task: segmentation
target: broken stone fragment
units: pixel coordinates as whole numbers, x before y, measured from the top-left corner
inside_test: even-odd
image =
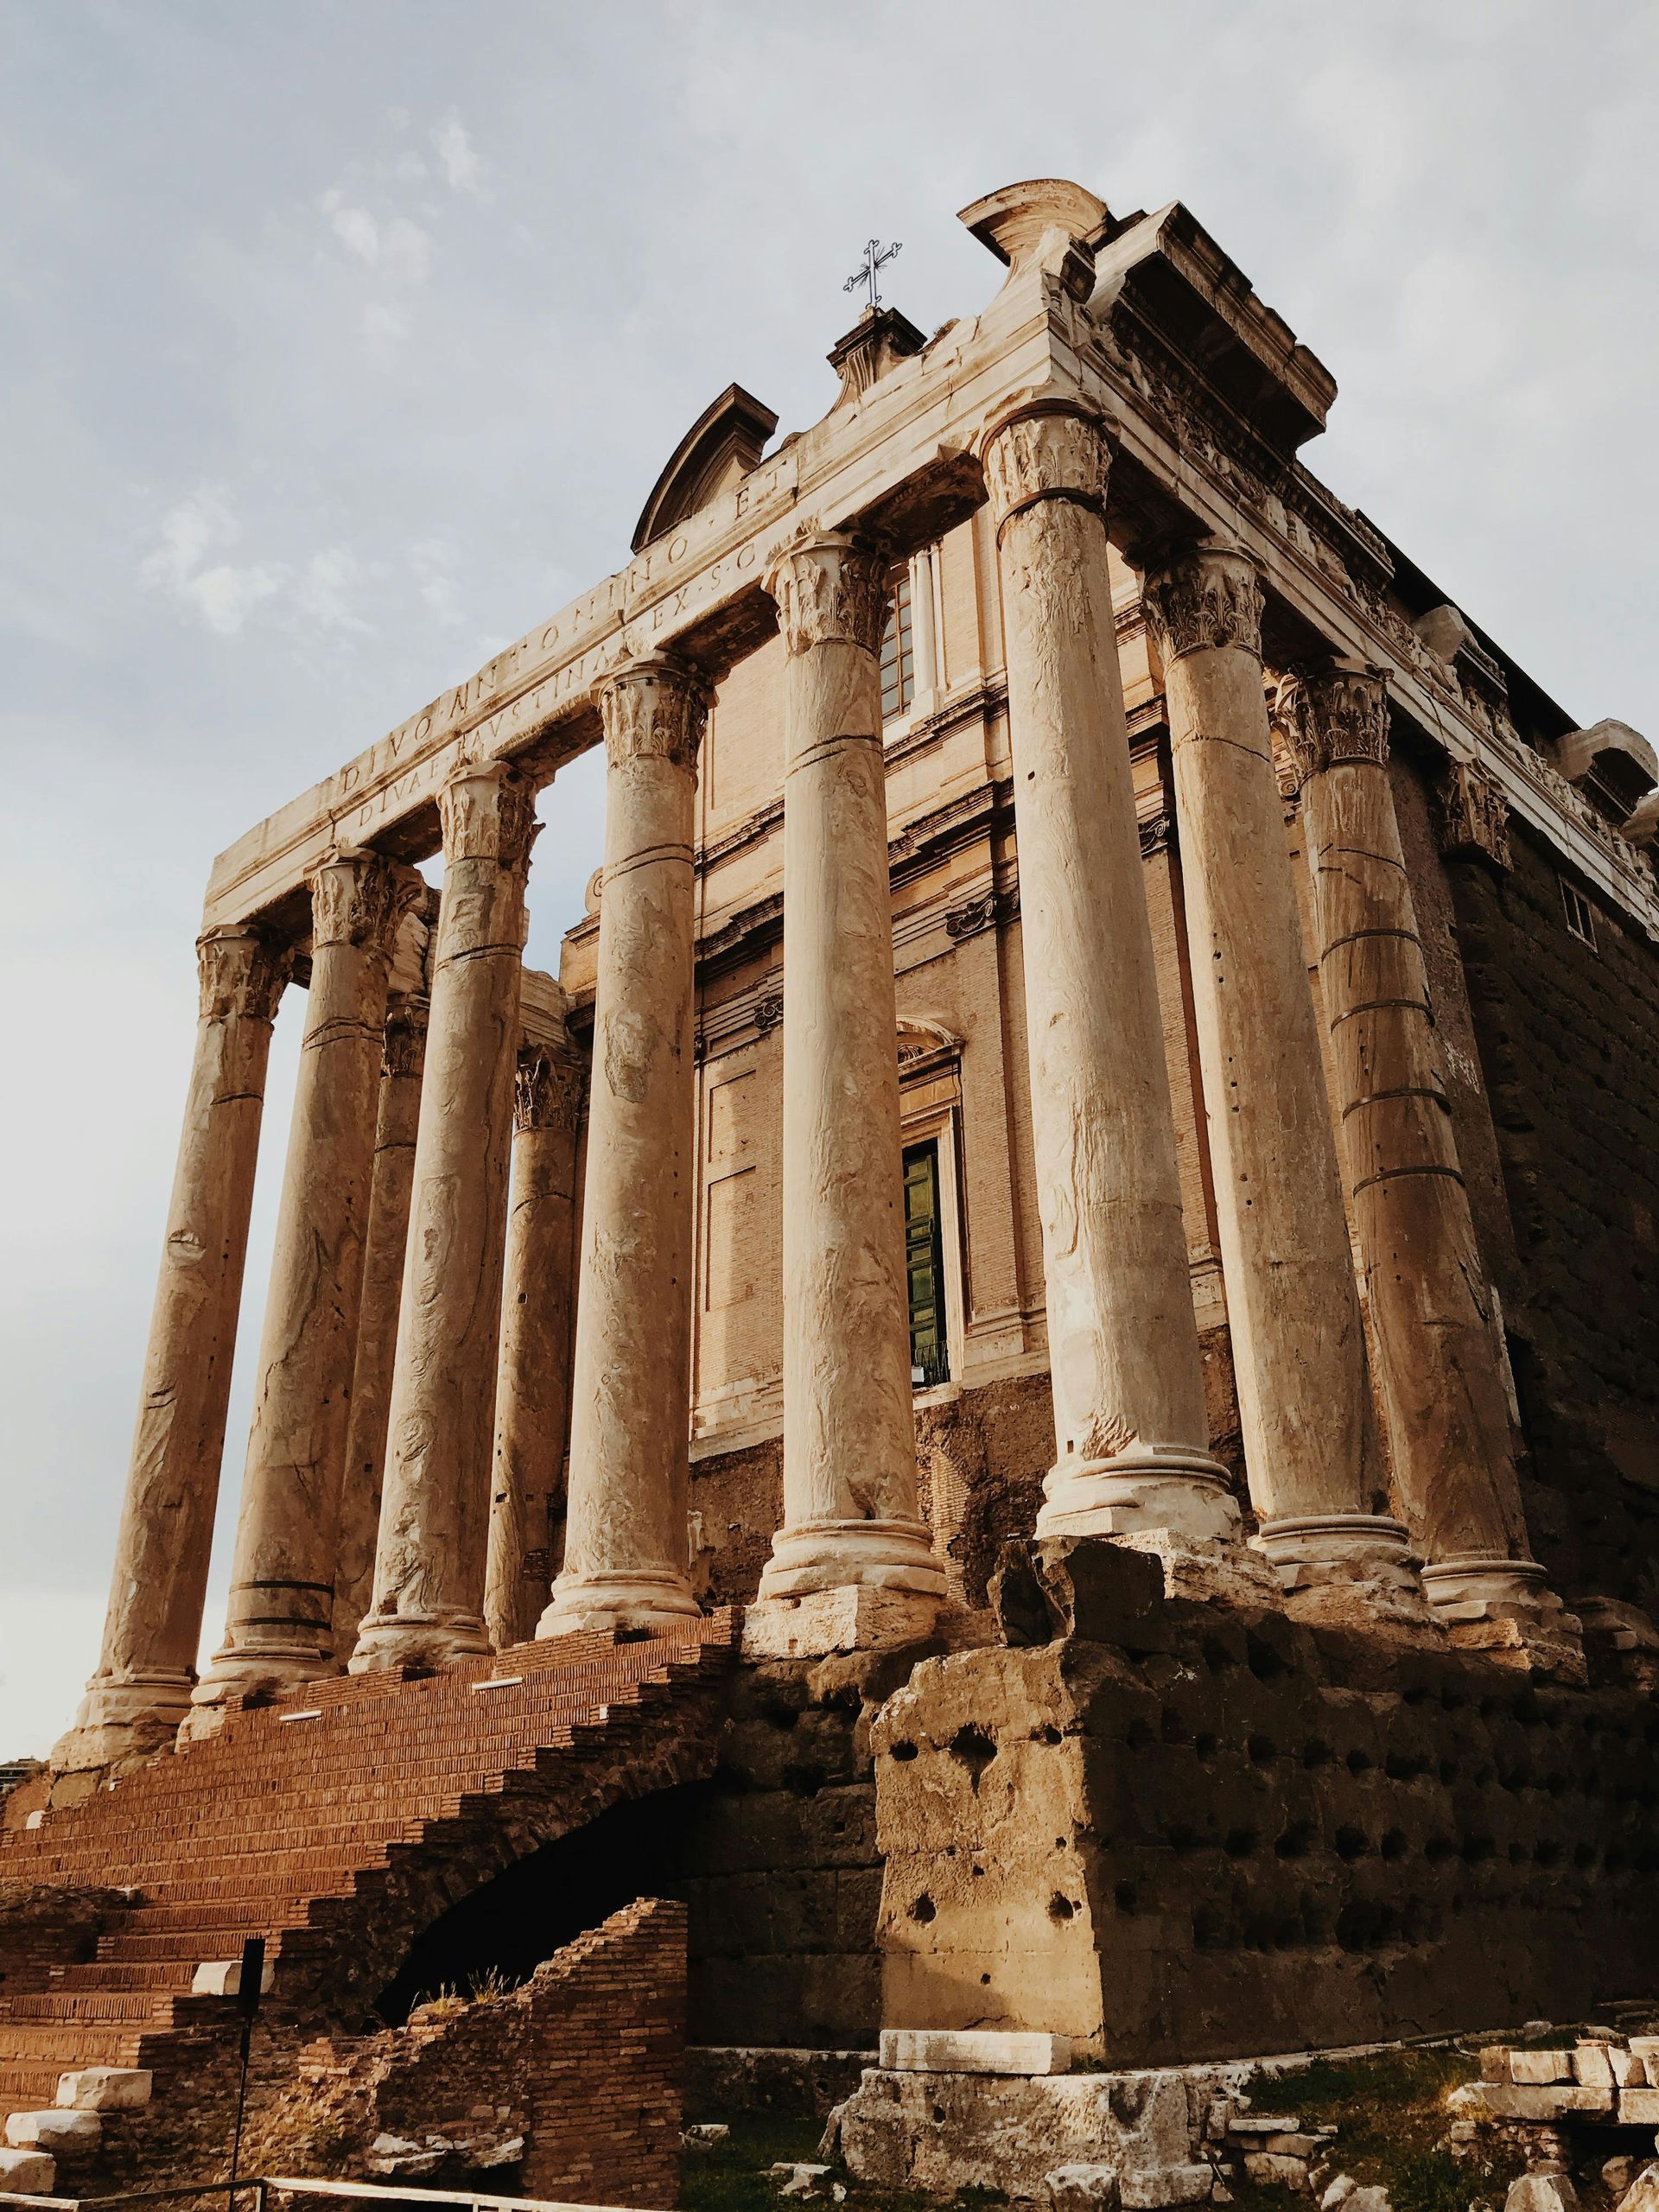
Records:
[[[1511,2184],[1505,2200],[1504,2212],[1578,2212],[1578,2198],[1573,2184],[1567,2175],[1529,2173],[1521,2177]]]
[[[1357,2184],[1352,2177],[1345,2174],[1338,2174],[1329,2181],[1320,2196],[1320,2212],[1336,2212],[1356,2191]]]
[[[828,2165],[810,2163],[779,2162],[766,2170],[777,2184],[777,2193],[781,2197],[808,2200],[830,2194],[829,2184],[831,2170]]]
[[[1580,2042],[1573,2053],[1573,2068],[1575,2079],[1583,2085],[1601,2088],[1611,2088],[1615,2082],[1607,2046],[1599,2043]]]
[[[1119,2177],[1115,2167],[1104,2164],[1080,2162],[1060,2166],[1045,2176],[1053,2212],[1117,2212],[1119,2202]]]
[[[1068,2037],[1036,2032],[898,2029],[880,2031],[880,2065],[886,2071],[990,2074],[1024,2076],[1064,2074],[1071,2069],[1071,2046]]]
[[[151,2072],[144,2069],[94,2066],[60,2075],[55,2101],[58,2107],[96,2113],[110,2110],[140,2109],[149,2102],[152,2086]]]
[[[729,2140],[730,2126],[723,2123],[694,2123],[683,2128],[681,2138],[683,2147],[704,2151]]]
[[[1306,2158],[1264,2151],[1245,2152],[1243,2163],[1248,2177],[1256,2184],[1282,2186],[1300,2189],[1307,2187],[1308,2168]]]
[[[1342,2212],[1393,2212],[1390,2197],[1385,2187],[1377,2184],[1355,2188],[1344,2202]]]
[[[1124,2172],[1120,2176],[1120,2202],[1125,2212],[1162,2212],[1163,2208],[1204,2202],[1211,2196],[1216,2177],[1207,2163],[1149,2167]]]
[[[1618,2201],[1617,2212],[1659,2212],[1659,2163],[1647,2164],[1636,2175]]]

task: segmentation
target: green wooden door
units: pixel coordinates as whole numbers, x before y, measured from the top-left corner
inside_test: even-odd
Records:
[[[950,1379],[945,1308],[938,1145],[931,1141],[907,1148],[903,1154],[909,1320],[913,1387],[930,1387]]]

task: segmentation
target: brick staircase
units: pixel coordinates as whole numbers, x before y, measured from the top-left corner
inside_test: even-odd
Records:
[[[226,2041],[232,2000],[191,1993],[199,1965],[238,1957],[245,1937],[264,1936],[275,1973],[264,2013],[302,2029],[356,2028],[416,1935],[456,1899],[509,1864],[620,1801],[710,1773],[721,1700],[714,1685],[735,1650],[736,1616],[729,1610],[638,1641],[592,1632],[518,1648],[417,1680],[396,1672],[319,1681],[270,1706],[236,1712],[217,1736],[140,1769],[80,1806],[50,1813],[38,1829],[0,1832],[0,1888],[128,1889],[132,1898],[106,1916],[92,1960],[35,1958],[7,1973],[0,1996],[0,2113],[52,2105],[60,2073],[91,2065],[150,2069],[156,2093]]]

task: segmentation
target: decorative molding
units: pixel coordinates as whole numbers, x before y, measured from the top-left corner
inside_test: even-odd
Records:
[[[710,688],[698,673],[667,655],[655,655],[630,663],[613,672],[596,688],[607,760],[612,767],[632,760],[660,758],[688,775],[695,775],[711,700]]]
[[[527,779],[505,761],[463,763],[438,794],[444,861],[495,860],[505,868],[527,871],[530,850],[540,827],[535,817],[536,791]]]
[[[763,1036],[768,1034],[780,1025],[783,1019],[784,1003],[781,990],[766,993],[757,1000],[753,1009],[753,1024],[758,1034]]]
[[[327,945],[355,945],[390,960],[402,922],[424,896],[428,887],[417,873],[377,853],[335,848],[307,877],[310,894],[313,952]]]
[[[1255,560],[1234,546],[1209,543],[1184,550],[1146,574],[1141,595],[1149,626],[1165,665],[1194,651],[1237,647],[1260,658],[1264,594]]]
[[[1474,763],[1452,763],[1438,788],[1440,851],[1447,858],[1483,860],[1498,870],[1507,871],[1511,864],[1508,832],[1509,802],[1497,783]]]
[[[1018,884],[1006,888],[991,889],[947,911],[944,918],[946,934],[952,941],[961,941],[992,928],[1004,929],[1019,917],[1020,906]]]
[[[995,523],[999,533],[1013,516],[1040,499],[1059,497],[1103,512],[1110,458],[1103,418],[1070,402],[1041,403],[994,424],[981,438],[979,448]]]
[[[1277,686],[1269,712],[1274,740],[1282,743],[1294,760],[1299,783],[1341,764],[1386,766],[1389,747],[1389,717],[1384,671],[1339,665],[1312,673],[1294,670],[1286,674]]]
[[[1175,836],[1175,823],[1173,815],[1166,809],[1137,820],[1137,829],[1141,855],[1143,861],[1168,849]]]
[[[198,940],[199,1017],[205,1021],[234,1018],[272,1022],[283,993],[292,976],[292,949],[276,945],[252,928],[232,928],[211,931]]]
[[[836,534],[812,533],[785,547],[767,573],[764,585],[778,607],[779,627],[791,656],[802,654],[816,645],[831,641],[850,642],[873,655],[879,653],[888,609],[889,559],[885,549]]]
[[[583,1065],[576,1053],[559,1053],[543,1046],[527,1046],[519,1051],[515,1071],[514,1132],[524,1133],[555,1128],[573,1135],[579,1118],[585,1086]]]

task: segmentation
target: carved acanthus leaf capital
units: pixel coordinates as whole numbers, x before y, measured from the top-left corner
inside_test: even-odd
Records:
[[[311,897],[313,948],[350,944],[390,959],[403,921],[425,894],[427,886],[416,871],[372,851],[335,847],[307,876]]]
[[[1269,714],[1274,734],[1288,748],[1301,781],[1338,765],[1385,765],[1389,756],[1389,714],[1384,672],[1369,668],[1340,665],[1314,672],[1290,671],[1278,683]]]
[[[389,1004],[383,1045],[383,1074],[391,1077],[417,1077],[423,1074],[429,1015],[429,1001],[424,995],[411,993],[395,995]]]
[[[697,672],[667,655],[652,655],[630,663],[611,673],[597,689],[607,760],[612,766],[639,759],[663,759],[688,774],[695,774],[710,702],[709,687]]]
[[[887,613],[889,561],[884,550],[838,534],[823,533],[804,537],[783,550],[766,575],[765,587],[778,606],[780,629],[789,652],[797,656],[815,645],[835,640],[849,642],[873,654],[879,652]]]
[[[524,1046],[518,1054],[515,1075],[514,1127],[520,1133],[556,1128],[574,1135],[580,1113],[585,1085],[583,1067],[579,1055],[538,1045]]]
[[[530,851],[540,826],[535,816],[536,791],[521,772],[504,760],[464,764],[454,772],[438,795],[445,861],[493,860],[516,870],[527,870]]]
[[[1512,864],[1508,836],[1509,804],[1496,781],[1475,763],[1457,762],[1450,766],[1439,788],[1440,848],[1446,858],[1480,858],[1499,870],[1508,870]]]
[[[1105,421],[1098,414],[1064,401],[1034,404],[993,425],[981,438],[979,450],[994,517],[998,531],[1013,514],[1040,499],[1059,497],[1103,511],[1110,457]]]
[[[1237,647],[1260,658],[1263,594],[1255,563],[1239,549],[1211,541],[1183,550],[1147,574],[1142,584],[1142,605],[1164,664],[1197,650]]]
[[[291,976],[292,949],[276,945],[251,928],[231,928],[211,931],[197,941],[200,987],[199,1014],[203,1020],[235,1017],[270,1022],[274,1020],[281,995]]]

